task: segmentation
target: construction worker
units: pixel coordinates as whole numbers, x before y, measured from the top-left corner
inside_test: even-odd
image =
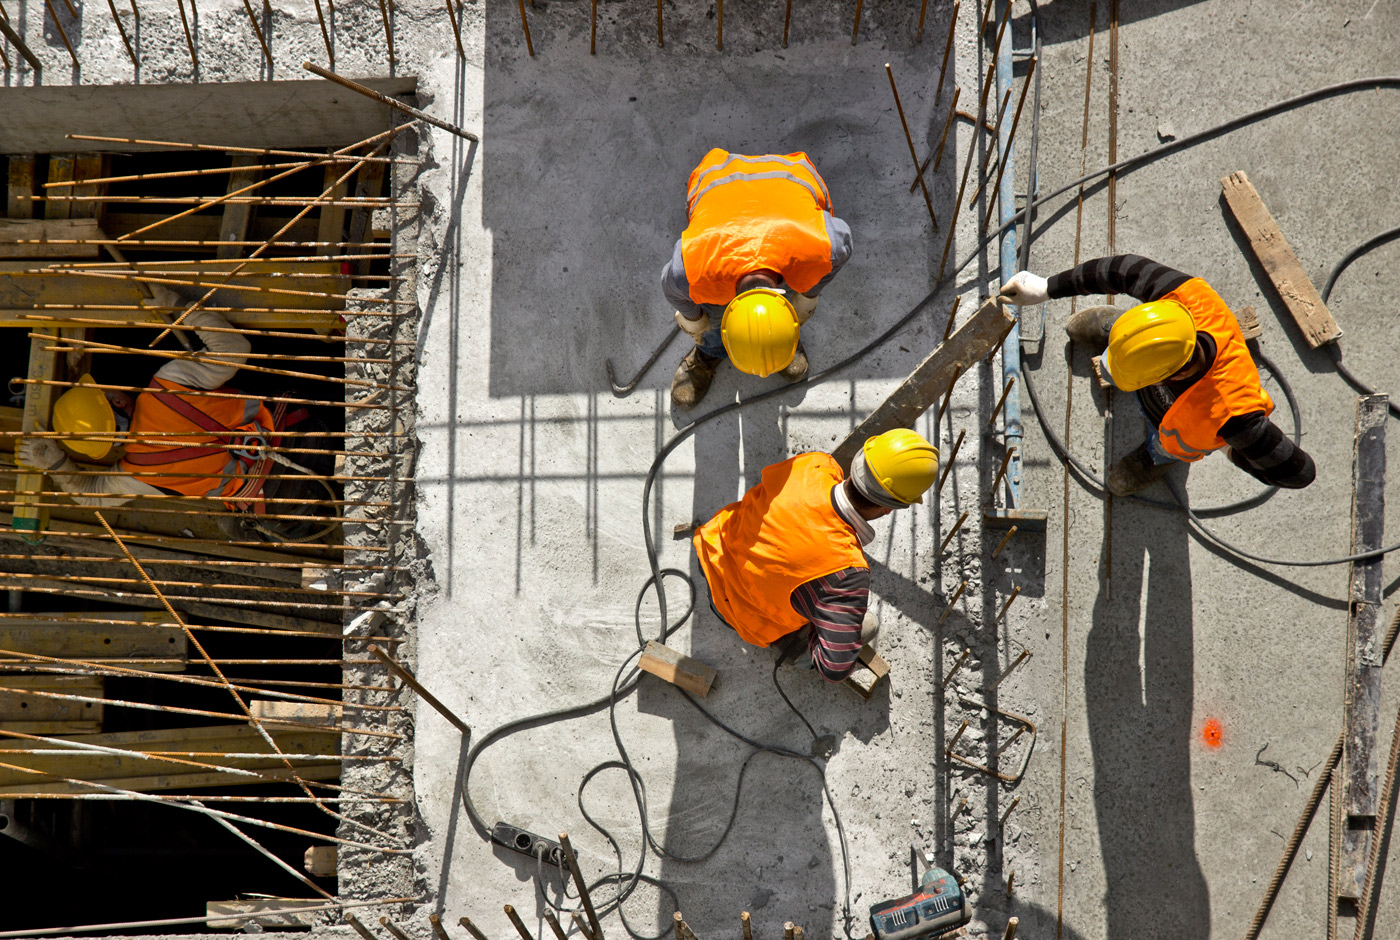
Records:
[[[252,349],[246,336],[230,330],[230,323],[218,313],[197,309],[183,321],[195,329],[206,350],[199,359],[175,358],[160,367],[148,387],[133,398],[125,392],[99,389],[89,373],[54,402],[52,428],[67,438],[23,438],[16,449],[20,463],[45,472],[79,505],[119,506],[138,496],[170,494],[221,498],[227,508],[260,513],[274,492],[266,477],[276,466],[267,446],[276,442],[279,431],[305,417],[305,412],[288,415],[284,404],[275,413],[262,401],[226,387]],[[124,473],[101,474],[83,473],[70,454],[94,462],[108,460],[118,449],[118,437],[129,437],[115,466]],[[291,509],[274,506],[271,513],[290,513]],[[292,487],[277,487],[286,496]]]
[[[869,565],[861,548],[875,538],[870,522],[900,508],[919,502],[938,476],[938,450],[912,430],[895,429],[868,439],[845,476],[833,457],[825,453],[804,453],[764,469],[761,482],[698,529],[692,541],[710,594],[712,610],[746,642],[763,648],[777,643],[788,654],[794,646],[829,681],[841,681],[856,667],[859,650],[879,629],[869,605]]]
[[[675,321],[694,342],[675,373],[671,395],[674,408],[691,409],[705,396],[720,362],[727,357],[742,372],[762,376],[777,373],[791,383],[807,375],[808,360],[800,338],[800,327],[812,316],[820,293],[851,255],[851,234],[846,222],[833,216],[829,191],[806,153],[748,156],[713,148],[689,177],[687,226],[662,272],[662,293],[676,309]]]
[[[1101,361],[1106,377],[1120,390],[1136,392],[1139,406],[1154,429],[1143,444],[1110,467],[1106,486],[1119,497],[1135,493],[1164,476],[1177,461],[1193,462],[1222,447],[1234,464],[1269,486],[1304,488],[1316,477],[1313,460],[1268,419],[1275,405],[1261,386],[1258,372],[1235,318],[1220,296],[1203,280],[1134,254],[1092,260],[1046,279],[1023,270],[1000,290],[1002,300],[1024,306],[1086,293],[1127,294],[1143,302],[1133,307],[1096,306],[1077,311],[1065,327],[1072,341],[1104,355]]]

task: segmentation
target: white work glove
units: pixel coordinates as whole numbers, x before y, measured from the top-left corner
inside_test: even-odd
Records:
[[[16,449],[16,456],[20,464],[42,471],[51,472],[62,466],[68,459],[66,454],[56,441],[46,438],[31,438],[27,437],[20,440]]]
[[[1001,300],[1021,306],[1040,304],[1048,301],[1048,283],[1047,279],[1026,271],[1021,271],[1002,286],[997,297]]]
[[[674,312],[677,325],[698,345],[701,341],[702,335],[711,330],[711,320],[709,314],[702,310],[700,318],[691,320],[679,311]]]
[[[190,304],[173,290],[164,285],[156,284],[149,285],[152,295],[148,303],[142,305],[172,308],[178,309],[186,307]]]
[[[788,296],[794,308],[799,326],[803,325],[811,318],[818,303],[818,297],[811,297],[798,291],[792,291]]]

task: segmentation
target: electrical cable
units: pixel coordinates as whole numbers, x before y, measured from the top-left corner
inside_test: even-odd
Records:
[[[1349,251],[1333,268],[1320,294],[1323,304],[1328,303],[1332,289],[1341,273],[1355,261],[1372,250],[1400,236],[1400,227],[1396,227],[1376,235]],[[1376,394],[1376,389],[1365,383],[1351,372],[1343,363],[1340,341],[1329,344],[1327,349],[1340,376],[1362,395]],[[1391,396],[1388,407],[1391,416],[1400,419],[1400,405]]]
[[[641,624],[641,604],[649,589],[655,586],[661,627],[656,639],[661,642],[687,622],[694,610],[697,590],[688,574],[676,568],[661,568],[648,512],[654,483],[667,457],[701,426],[733,411],[791,392],[796,387],[819,384],[870,354],[902,330],[940,295],[966,266],[1020,219],[1029,219],[1038,207],[1078,186],[1114,172],[1128,170],[1210,138],[1306,104],[1360,90],[1400,87],[1400,75],[1339,82],[1268,106],[1085,175],[1042,197],[1027,200],[1023,210],[981,238],[971,252],[919,302],[875,339],[832,366],[791,385],[783,385],[714,409],[680,428],[656,453],[645,478],[641,503],[644,545],[651,574],[637,595],[634,617],[639,645],[618,668],[608,694],[595,700],[518,719],[487,732],[471,749],[464,765],[461,794],[468,817],[484,837],[490,831],[470,798],[470,771],[483,751],[498,740],[522,730],[586,715],[606,706],[621,760],[604,762],[591,770],[580,784],[578,799],[586,820],[613,845],[619,871],[602,876],[589,889],[616,883],[616,894],[595,907],[600,917],[616,908],[628,933],[639,940],[657,940],[666,934],[644,935],[634,931],[622,913],[622,905],[639,883],[648,883],[676,898],[674,892],[659,879],[643,874],[647,845],[660,856],[683,861],[711,857],[732,830],[742,792],[744,772],[759,753],[771,753],[809,763],[821,776],[823,793],[831,807],[842,856],[845,894],[843,913],[845,936],[851,938],[850,863],[845,833],[821,763],[809,755],[791,749],[759,742],[732,728],[680,689],[678,693],[712,723],[752,749],[741,768],[729,819],[713,847],[693,858],[665,851],[650,834],[643,779],[628,757],[616,724],[616,703],[638,686],[640,671],[635,669],[624,681],[621,675],[645,647]],[[612,835],[583,809],[582,790],[600,771],[619,768],[627,774],[638,809],[645,842],[633,871],[622,872],[621,851]],[[1316,562],[1293,562],[1264,559],[1238,549],[1211,533],[1190,506],[1136,497],[1139,502],[1184,511],[1199,530],[1227,552],[1249,560],[1282,565],[1328,565],[1374,557],[1400,548],[1399,544],[1371,552]],[[1023,370],[1026,388],[1043,430],[1059,458],[1102,489],[1102,483],[1053,435],[1040,408],[1028,370]],[[675,623],[668,621],[664,576],[680,577],[690,590],[690,604]],[[1273,487],[1258,496],[1206,510],[1201,514],[1222,514],[1252,507],[1272,495]],[[1276,368],[1261,356],[1283,388],[1295,415],[1295,443],[1302,429],[1291,389]],[[565,910],[550,899],[539,880],[540,892],[552,909]]]

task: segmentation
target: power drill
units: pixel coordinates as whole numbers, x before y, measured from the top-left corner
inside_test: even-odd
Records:
[[[876,903],[870,907],[870,927],[875,940],[928,940],[948,934],[969,922],[972,912],[961,883],[956,875],[936,867],[931,867],[922,875],[917,892],[905,897]],[[915,853],[922,859],[924,854],[916,849]]]

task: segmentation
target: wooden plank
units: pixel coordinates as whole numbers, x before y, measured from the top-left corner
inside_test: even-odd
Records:
[[[52,258],[75,259],[89,259],[99,257],[100,249],[95,245],[24,243],[20,242],[44,242],[52,240],[95,239],[105,238],[95,219],[82,218],[61,220],[0,219],[0,259],[45,259]]]
[[[255,206],[247,203],[225,203],[218,236],[220,242],[239,242],[247,240],[250,220],[254,214]],[[262,175],[259,157],[250,155],[233,155],[232,166],[244,168],[230,175],[226,192],[232,193],[254,184]],[[241,257],[250,254],[250,250],[242,246],[221,244],[216,251],[216,257],[223,259]]]
[[[83,613],[67,612],[38,615],[24,619],[0,619],[0,672],[6,671],[12,653],[75,659],[91,662],[122,664],[135,660],[158,660],[139,667],[157,673],[183,671],[187,660],[187,639],[180,627],[161,625],[170,621],[168,613],[151,611],[95,611]],[[104,623],[88,623],[83,620],[100,620]]]
[[[217,771],[209,771],[168,763],[61,747],[55,744],[11,740],[0,742],[0,762],[41,771],[56,777],[103,782],[111,786],[146,791],[200,787],[257,784],[258,779]],[[74,742],[143,752],[167,752],[177,757],[194,751],[210,755],[187,759],[285,777],[285,766],[252,727],[243,723],[222,725],[99,734],[79,734],[65,739]],[[332,732],[268,728],[280,748],[288,755],[339,755],[340,735]],[[66,793],[92,792],[93,788],[63,782],[0,766],[0,798],[43,792]],[[298,773],[307,779],[331,779],[339,775],[339,761],[295,761]],[[265,757],[231,758],[221,754],[269,754]]]
[[[651,640],[638,662],[639,668],[693,694],[706,698],[718,675],[715,669],[698,660]]]
[[[294,291],[344,295],[352,283],[336,262],[290,262],[258,259],[218,289],[208,306],[276,308],[315,311],[344,309],[344,299],[279,292]],[[0,261],[0,309],[19,309],[31,314],[37,305],[134,305],[145,299],[133,279],[45,273],[44,266],[23,261]],[[170,281],[210,285],[223,281],[231,265],[200,264],[155,268],[141,275]],[[188,286],[187,291],[203,290],[196,286]]]
[[[36,504],[50,501],[41,496],[48,476],[41,472],[26,471],[17,473],[11,516],[11,526],[31,540],[40,539],[50,514],[48,507]],[[23,414],[21,430],[26,433],[49,428],[55,386],[40,384],[29,384],[25,386]],[[29,379],[52,380],[56,378],[58,354],[45,348],[51,346],[58,331],[36,328],[35,332],[44,336],[31,339],[27,375]]]
[[[1351,564],[1344,716],[1345,740],[1341,771],[1345,823],[1343,836],[1340,897],[1358,897],[1364,882],[1379,794],[1376,746],[1379,718],[1382,665],[1382,633],[1380,629],[1380,609],[1383,581],[1383,556]],[[1351,553],[1355,554],[1381,547],[1384,536],[1386,457],[1385,451],[1388,398],[1384,393],[1359,398],[1358,402],[1353,457],[1354,478]]]
[[[1249,240],[1256,258],[1268,274],[1282,301],[1298,325],[1305,339],[1312,348],[1336,341],[1342,332],[1311,282],[1273,217],[1244,173],[1240,171],[1221,179],[1224,198],[1234,217]]]
[[[78,180],[102,178],[110,175],[106,170],[108,163],[107,155],[100,153],[76,154],[72,179]],[[96,221],[100,219],[104,206],[101,201],[71,202],[69,216],[74,219],[86,218]],[[84,197],[105,196],[108,188],[108,183],[80,185],[73,187],[71,195]]]
[[[75,165],[74,155],[70,153],[50,153],[48,164],[48,183],[72,181]],[[65,200],[43,201],[45,219],[70,219],[72,202]]]
[[[865,700],[869,700],[873,695],[880,682],[884,680],[890,670],[890,666],[874,649],[871,645],[865,644],[858,654],[859,663],[853,671],[842,683],[847,687],[854,691]]]
[[[100,730],[104,705],[96,702],[85,702],[23,694],[27,692],[48,692],[69,695],[103,697],[103,681],[102,677],[44,675],[30,676],[0,675],[0,729],[30,733],[41,733],[36,726],[42,725],[51,732],[69,734]]]
[[[332,844],[324,846],[313,846],[307,849],[304,855],[304,869],[310,874],[316,877],[338,877],[338,847]]]
[[[255,925],[259,928],[283,930],[314,927],[325,914],[320,910],[309,913],[297,913],[298,910],[310,908],[323,909],[327,902],[323,899],[266,899],[219,901],[206,902],[207,917],[214,918],[218,915],[228,915],[209,920],[208,927],[212,929],[241,929]]]
[[[867,438],[897,427],[911,428],[921,414],[940,400],[956,377],[967,373],[971,366],[994,350],[1011,324],[1015,322],[1014,308],[1000,304],[991,297],[945,341],[931,352],[897,388],[849,434],[832,453],[844,472],[848,471],[852,459]]]
[[[381,162],[364,166],[352,179],[356,181],[356,197],[372,198],[381,196],[387,168]],[[350,244],[360,244],[372,239],[369,227],[373,210],[363,207],[356,207],[351,214],[346,239]],[[371,263],[368,259],[353,262],[356,275],[363,275],[367,273]]]
[[[207,243],[201,246],[181,246],[179,250],[193,254],[214,254],[218,246],[222,216],[202,212],[177,219],[136,237],[137,244],[123,243],[122,250],[126,255],[142,251],[170,251],[158,245],[144,246],[138,242],[153,240],[197,241]],[[151,211],[141,211],[138,205],[111,204],[103,219],[103,229],[114,239],[168,218],[170,214]],[[250,223],[249,241],[262,243],[277,232],[290,219],[278,216],[254,217]],[[316,238],[317,222],[313,213],[295,223],[278,242],[312,241]],[[300,255],[310,253],[308,249],[289,248],[278,251],[290,251]],[[248,246],[244,246],[245,255],[253,249]]]
[[[1236,319],[1245,340],[1256,339],[1262,334],[1262,328],[1256,310],[1251,306],[1245,306],[1232,312]]]
[[[331,242],[335,244],[318,248],[316,253],[327,255],[341,253],[338,245],[343,239],[347,211],[344,205],[334,205],[321,208],[319,212],[318,227],[316,240],[322,242]],[[325,169],[322,190],[329,189],[346,170],[340,165],[328,165]],[[331,198],[342,199],[348,192],[348,180],[334,187]]]
[[[35,167],[36,160],[34,154],[15,154],[8,157],[7,217],[11,219],[29,219],[34,215]]]
[[[334,705],[271,699],[254,699],[249,702],[249,707],[254,717],[261,719],[274,719],[322,726],[338,724],[341,718],[342,710],[340,706]]]
[[[67,133],[250,147],[295,148],[348,146],[389,128],[392,112],[381,104],[329,82],[296,80],[291,81],[173,84],[41,86],[5,88],[5,148],[20,153],[109,150],[125,152],[166,149],[156,145],[106,143],[65,139]],[[417,78],[356,77],[356,81],[384,94],[397,97],[414,95]]]

